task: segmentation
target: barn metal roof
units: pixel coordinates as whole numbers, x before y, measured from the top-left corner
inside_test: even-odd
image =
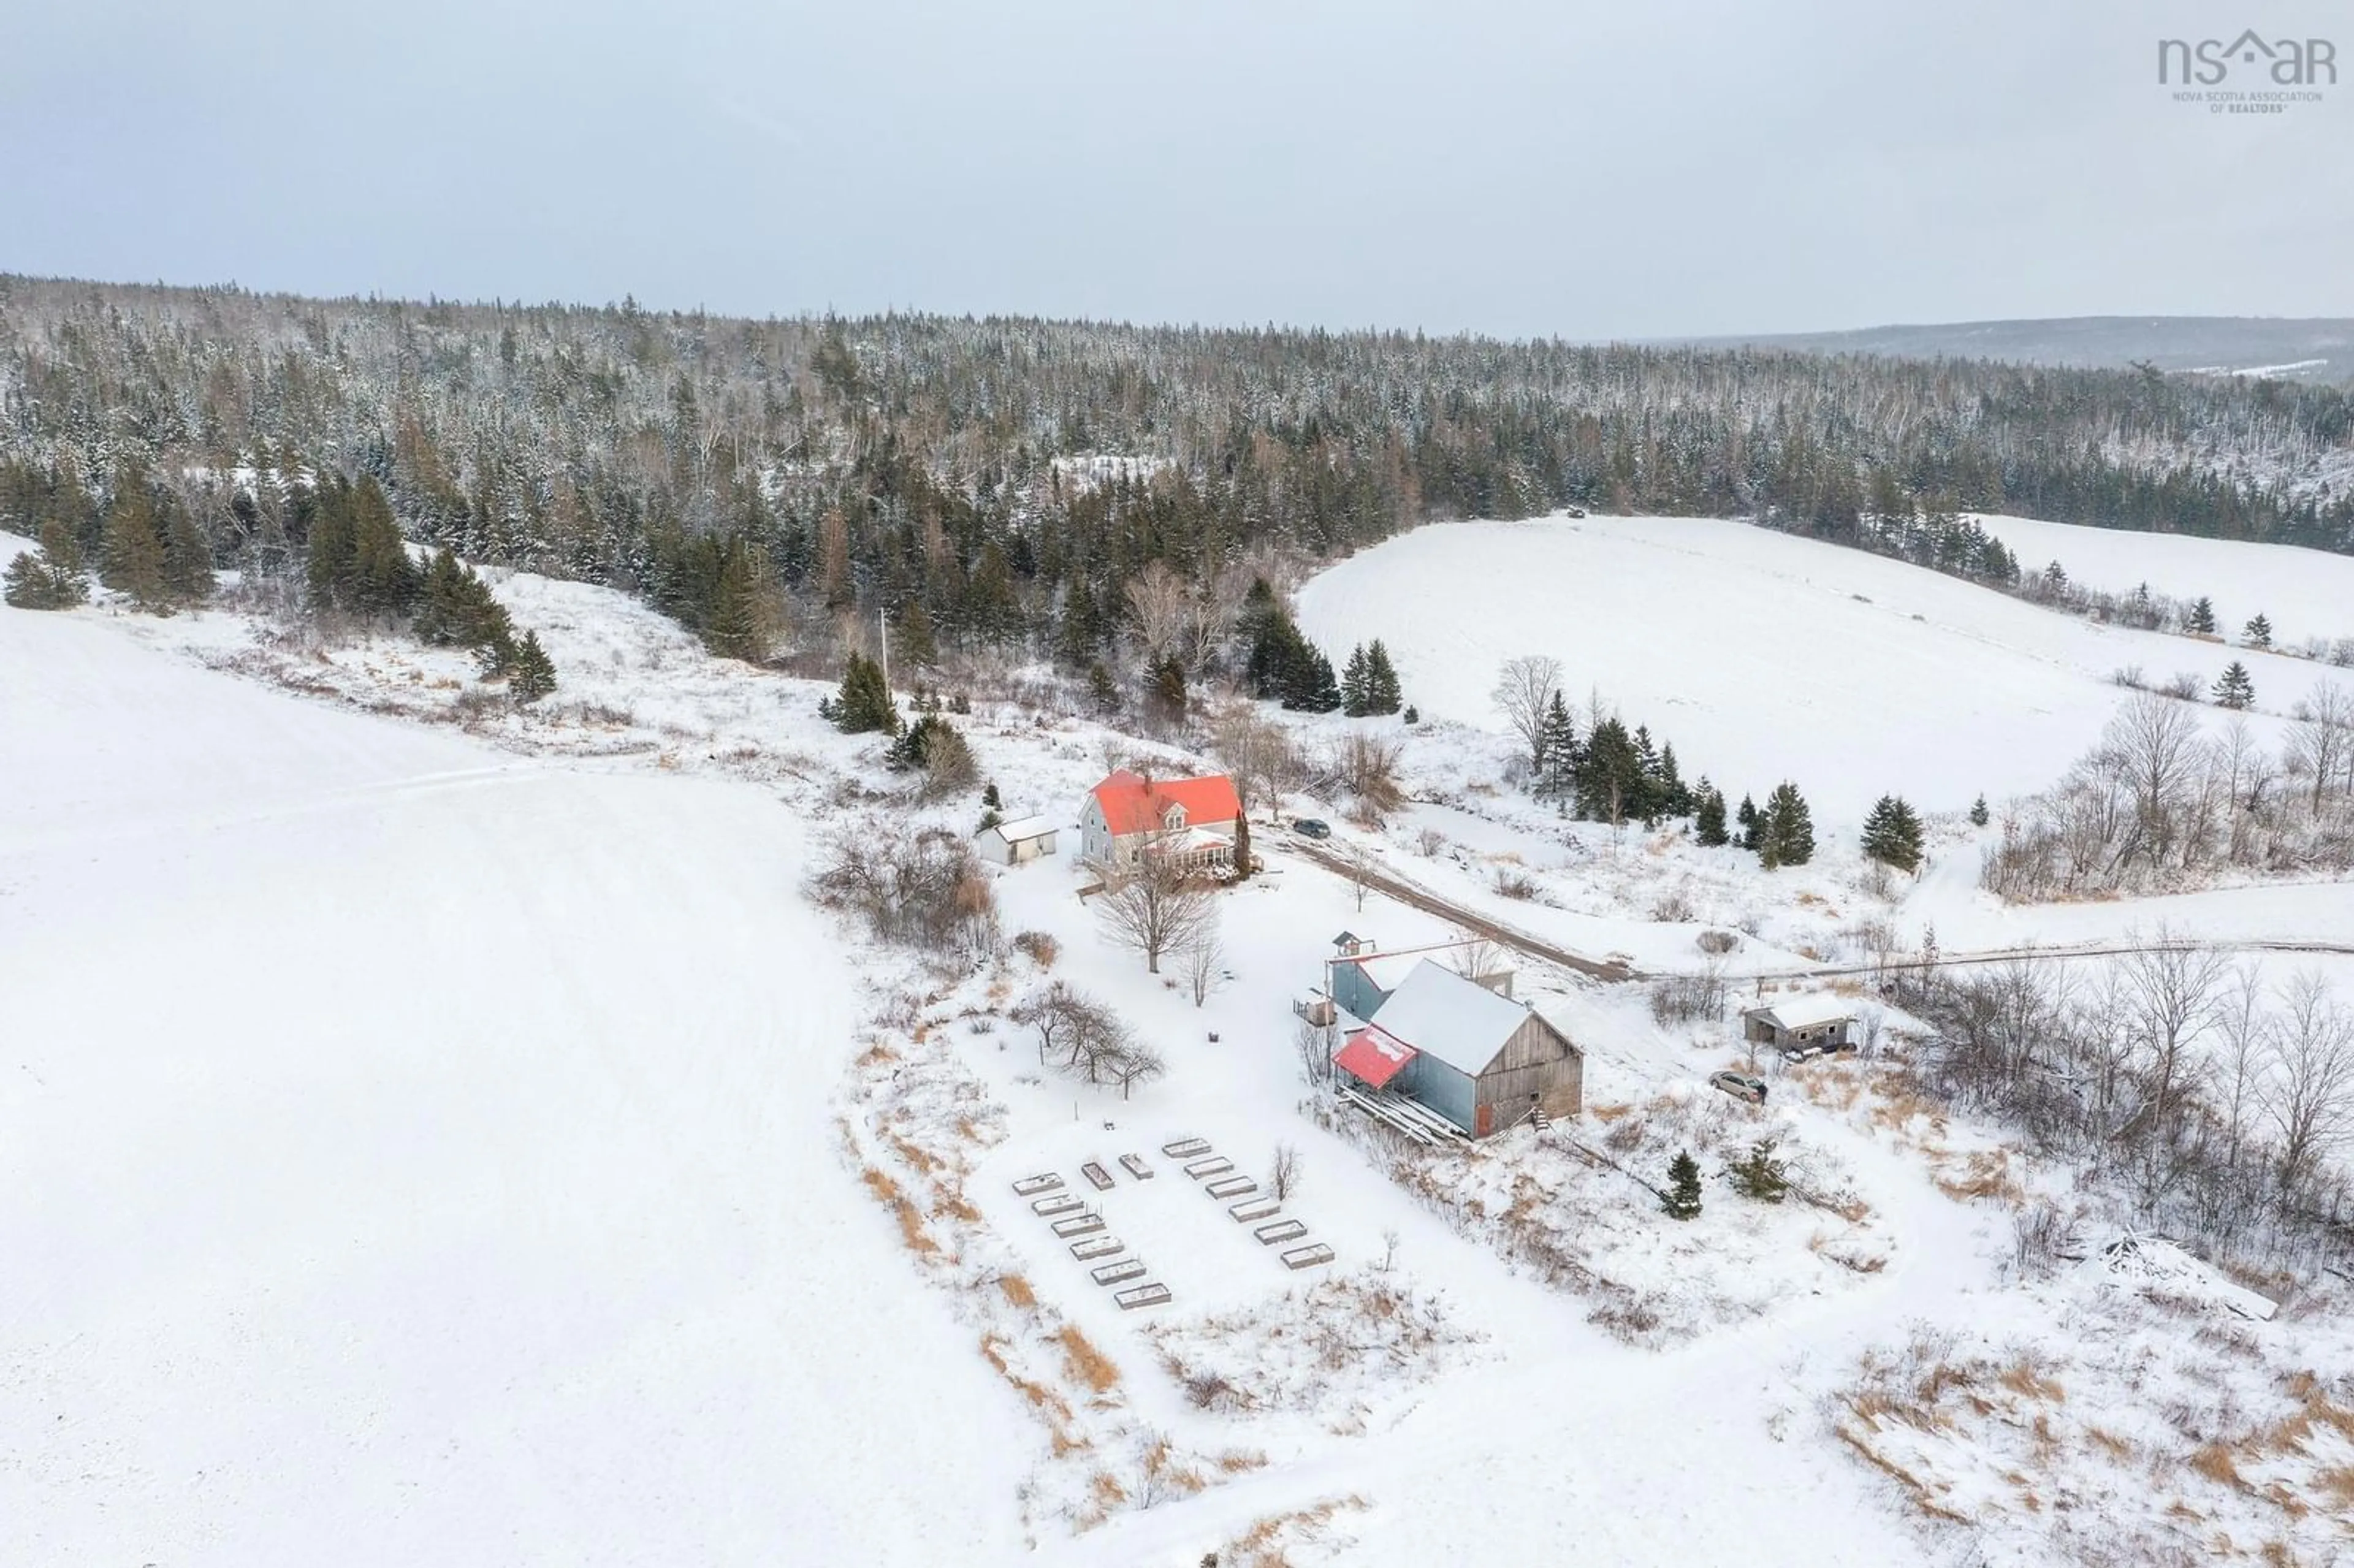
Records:
[[[1368,1026],[1351,1034],[1334,1058],[1336,1065],[1376,1089],[1384,1086],[1414,1058],[1417,1052],[1377,1027]]]
[[[1382,1031],[1466,1075],[1476,1076],[1499,1056],[1512,1034],[1529,1019],[1532,1009],[1503,997],[1427,959],[1420,960],[1379,1011],[1379,1024]]]

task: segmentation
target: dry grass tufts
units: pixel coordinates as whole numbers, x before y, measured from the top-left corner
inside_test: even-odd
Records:
[[[1967,1517],[1938,1501],[1927,1485],[1912,1472],[1879,1453],[1870,1443],[1867,1437],[1842,1422],[1836,1428],[1837,1435],[1865,1462],[1897,1483],[1922,1511],[1935,1518],[1956,1523],[1968,1523]]]
[[[1025,1310],[1034,1308],[1037,1304],[1037,1298],[1033,1288],[1023,1276],[1017,1274],[1001,1275],[997,1282],[1003,1296],[1013,1306]]]
[[[2064,1390],[2057,1381],[2049,1376],[2033,1357],[2022,1356],[2001,1373],[1998,1382],[2020,1396],[2057,1404],[2065,1401]]]
[[[922,1215],[890,1176],[872,1165],[862,1169],[862,1179],[874,1195],[893,1211],[898,1222],[904,1244],[919,1256],[928,1260],[939,1256],[941,1250],[924,1226]]]
[[[2246,1490],[2246,1483],[2239,1471],[2232,1451],[2221,1444],[2211,1442],[2202,1446],[2192,1453],[2188,1462],[2191,1469],[2209,1480],[2236,1490]]]
[[[1065,1350],[1066,1370],[1071,1377],[1098,1395],[1106,1394],[1119,1384],[1121,1377],[1118,1367],[1095,1346],[1076,1325],[1065,1325],[1055,1336]]]

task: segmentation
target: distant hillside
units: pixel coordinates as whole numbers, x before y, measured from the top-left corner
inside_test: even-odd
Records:
[[[1696,347],[1755,346],[1828,354],[1846,353],[1911,358],[1967,358],[2096,368],[2122,368],[2141,361],[2169,372],[2262,373],[2283,379],[2337,384],[2354,382],[2354,319],[2310,318],[2100,316],[2051,319],[1894,325],[1828,333],[1739,336],[1686,340]]]
[[[1185,582],[1211,630],[1193,667],[1208,670],[1254,577],[1279,560],[1331,559],[1430,519],[1526,517],[1556,509],[1736,517],[1996,577],[2016,570],[1951,519],[1969,512],[2354,551],[2354,397],[2341,387],[1999,363],[1284,329],[1231,330],[932,315],[751,320],[638,308],[344,300],[0,276],[0,527],[30,536],[57,521],[97,551],[110,510],[153,502],[207,537],[217,564],[259,577],[300,567],[323,490],[371,482],[412,537],[470,559],[632,588],[688,627],[724,641],[756,624],[872,626],[876,610],[913,619],[943,647],[1055,657],[1078,672],[1133,652],[1133,592],[1156,563]]]

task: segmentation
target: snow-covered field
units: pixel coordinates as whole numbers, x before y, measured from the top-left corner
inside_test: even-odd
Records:
[[[43,1562],[1201,1563],[1736,1563],[1759,1568],[2050,1562],[2056,1527],[1989,1467],[2027,1439],[2002,1425],[1863,1429],[1854,1392],[1919,1344],[1989,1369],[2032,1345],[2069,1387],[2149,1459],[2148,1529],[2255,1552],[2274,1505],[2214,1487],[2195,1526],[2168,1518],[2164,1415],[2124,1414],[2137,1355],[2194,1370],[2219,1322],[2068,1280],[2020,1286],[2009,1200],[1958,1192],[1952,1172],[2003,1155],[1994,1133],[1885,1102],[1850,1062],[1779,1072],[1770,1116],[1702,1086],[1740,1055],[1723,1024],[1655,1025],[1640,989],[1525,965],[1518,989],[1585,1045],[1588,1113],[1561,1131],[1655,1181],[1670,1148],[1697,1148],[1710,1167],[1704,1213],[1680,1228],[1636,1180],[1517,1133],[1410,1171],[1311,1114],[1288,1009],[1345,926],[1397,948],[1449,936],[1445,920],[1358,891],[1267,832],[1268,874],[1223,900],[1224,983],[1203,1005],[1104,940],[1066,856],[992,875],[1004,929],[1052,936],[1058,955],[941,964],[876,947],[801,894],[829,828],[894,820],[969,828],[978,803],[909,804],[870,737],[842,737],[813,715],[821,686],[708,659],[676,626],[605,589],[497,573],[500,598],[547,643],[565,684],[535,711],[479,706],[464,661],[387,638],[316,650],[274,642],[239,616],[0,615],[0,1255],[17,1261],[0,1352],[0,1558]],[[1311,582],[1302,620],[1328,645],[1384,635],[1431,724],[1406,734],[1415,807],[1336,841],[1454,902],[1582,951],[1689,966],[1705,923],[1751,927],[1738,963],[1779,969],[1863,914],[1936,920],[1946,942],[2092,939],[2137,918],[2126,901],[2061,915],[1985,905],[1967,831],[1942,825],[1931,872],[1900,906],[1865,892],[1841,816],[1897,788],[1938,809],[2047,783],[2106,718],[2126,638],[1903,566],[1726,524],[1593,520],[1423,529]],[[1736,792],[1796,776],[1817,800],[1821,863],[1769,878],[1737,855],[1561,821],[1478,776],[1503,753],[1486,696],[1500,661],[1549,651]],[[1111,757],[1159,749],[1067,715],[984,698],[962,727],[1009,809],[1068,823]],[[1160,1171],[1102,1194],[1104,1213],[1178,1298],[1155,1314],[1120,1313],[1010,1188],[1015,1177],[1135,1150]],[[1262,1179],[1278,1144],[1299,1152],[1296,1215],[1339,1254],[1331,1277],[1289,1275],[1160,1155],[1195,1134]],[[1170,1065],[1129,1098],[1045,1069],[1011,1006],[1053,978],[1109,1001]],[[2220,1430],[2280,1414],[2282,1365],[2341,1375],[2354,1349],[2285,1312],[2239,1380],[2200,1384]],[[2354,900],[2315,886],[2216,893],[2215,927],[2354,929]],[[1766,1210],[1730,1191],[1716,1162],[1773,1135],[1825,1201]],[[2074,1454],[2096,1440],[2066,1422],[2040,1498],[2091,1511],[2114,1477]],[[2327,1495],[2327,1434],[2262,1451],[2302,1498]],[[1546,901],[1497,894],[1500,864],[1544,880]],[[1182,1372],[1217,1372],[1241,1392],[1205,1405]],[[1776,634],[1814,616],[1848,652]],[[2317,1513],[2287,1528],[2306,1552],[2333,1527]],[[1935,1526],[1923,1496],[1980,1523]],[[1348,721],[1298,721],[1312,747]]]
[[[846,1182],[825,1107],[850,1053],[855,991],[829,927],[798,898],[804,829],[759,789],[720,782],[548,768],[443,734],[342,712],[151,653],[94,619],[0,613],[0,1252],[8,1274],[0,1354],[0,1559],[27,1563],[939,1562],[1009,1555],[1019,1456],[972,1435],[1020,1419],[960,1330],[921,1294],[886,1220]]]
[[[1927,811],[1960,810],[1981,790],[1992,800],[2046,789],[2091,743],[2123,695],[2109,678],[2119,668],[2141,665],[2153,681],[2189,671],[2206,687],[2235,656],[2249,663],[2259,700],[2258,734],[2271,745],[2274,720],[2322,679],[2354,686],[2354,675],[2310,662],[2080,620],[1894,560],[1724,520],[1592,517],[1427,525],[1360,554],[1311,579],[1299,595],[1301,629],[1337,655],[1376,635],[1387,641],[1409,700],[1429,714],[1493,729],[1503,726],[1490,696],[1501,663],[1523,653],[1558,658],[1573,698],[1591,689],[1676,748],[1687,779],[1706,773],[1734,800],[1795,779],[1823,819],[1851,826],[1883,791],[1902,793]]]
[[[2154,594],[2190,603],[2205,595],[2214,603],[2218,631],[2237,641],[2245,622],[2261,612],[2272,622],[2275,642],[2296,646],[2309,639],[2354,638],[2354,556],[2279,545],[2115,530],[1993,514],[1975,514],[1977,521],[2015,552],[2023,571],[2038,571],[2056,559],[2076,584],[2126,596],[2145,583]]]

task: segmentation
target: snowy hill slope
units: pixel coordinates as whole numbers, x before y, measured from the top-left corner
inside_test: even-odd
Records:
[[[2147,582],[2153,594],[2190,602],[2203,595],[2212,599],[2220,631],[2236,641],[2246,620],[2261,612],[2272,621],[2275,643],[2293,646],[2310,639],[2354,639],[2354,556],[2290,546],[2108,529],[1994,514],[1975,514],[1977,521],[2015,552],[2023,570],[2038,570],[2055,559],[2062,564],[2073,582],[2122,595]]]
[[[2110,673],[2138,664],[2156,681],[2182,670],[2209,684],[2234,656],[2249,662],[2262,710],[2280,714],[2323,679],[2354,685],[2354,676],[2299,660],[2090,623],[1891,559],[1717,519],[1600,517],[1428,525],[1346,560],[1314,578],[1299,594],[1301,628],[1337,655],[1375,635],[1386,639],[1410,700],[1431,715],[1500,729],[1490,694],[1502,662],[1527,652],[1558,657],[1573,700],[1592,689],[1677,747],[1686,778],[1707,773],[1734,798],[1795,779],[1823,817],[1851,823],[1884,791],[1900,791],[1932,811],[1962,809],[1979,789],[1994,799],[2046,789],[2089,745],[2122,699]],[[2257,726],[2270,742],[2274,721],[2258,715]],[[2280,575],[2295,576],[2295,557],[2281,557]]]
[[[0,611],[0,1221],[10,1303],[0,1321],[0,1556],[22,1563],[930,1563],[1012,1552],[1015,1458],[971,1432],[1018,1419],[963,1333],[917,1287],[885,1215],[844,1178],[827,1110],[856,1006],[839,948],[799,896],[802,826],[757,789],[691,779],[557,772],[433,732],[359,716],[175,663],[89,620]]]

